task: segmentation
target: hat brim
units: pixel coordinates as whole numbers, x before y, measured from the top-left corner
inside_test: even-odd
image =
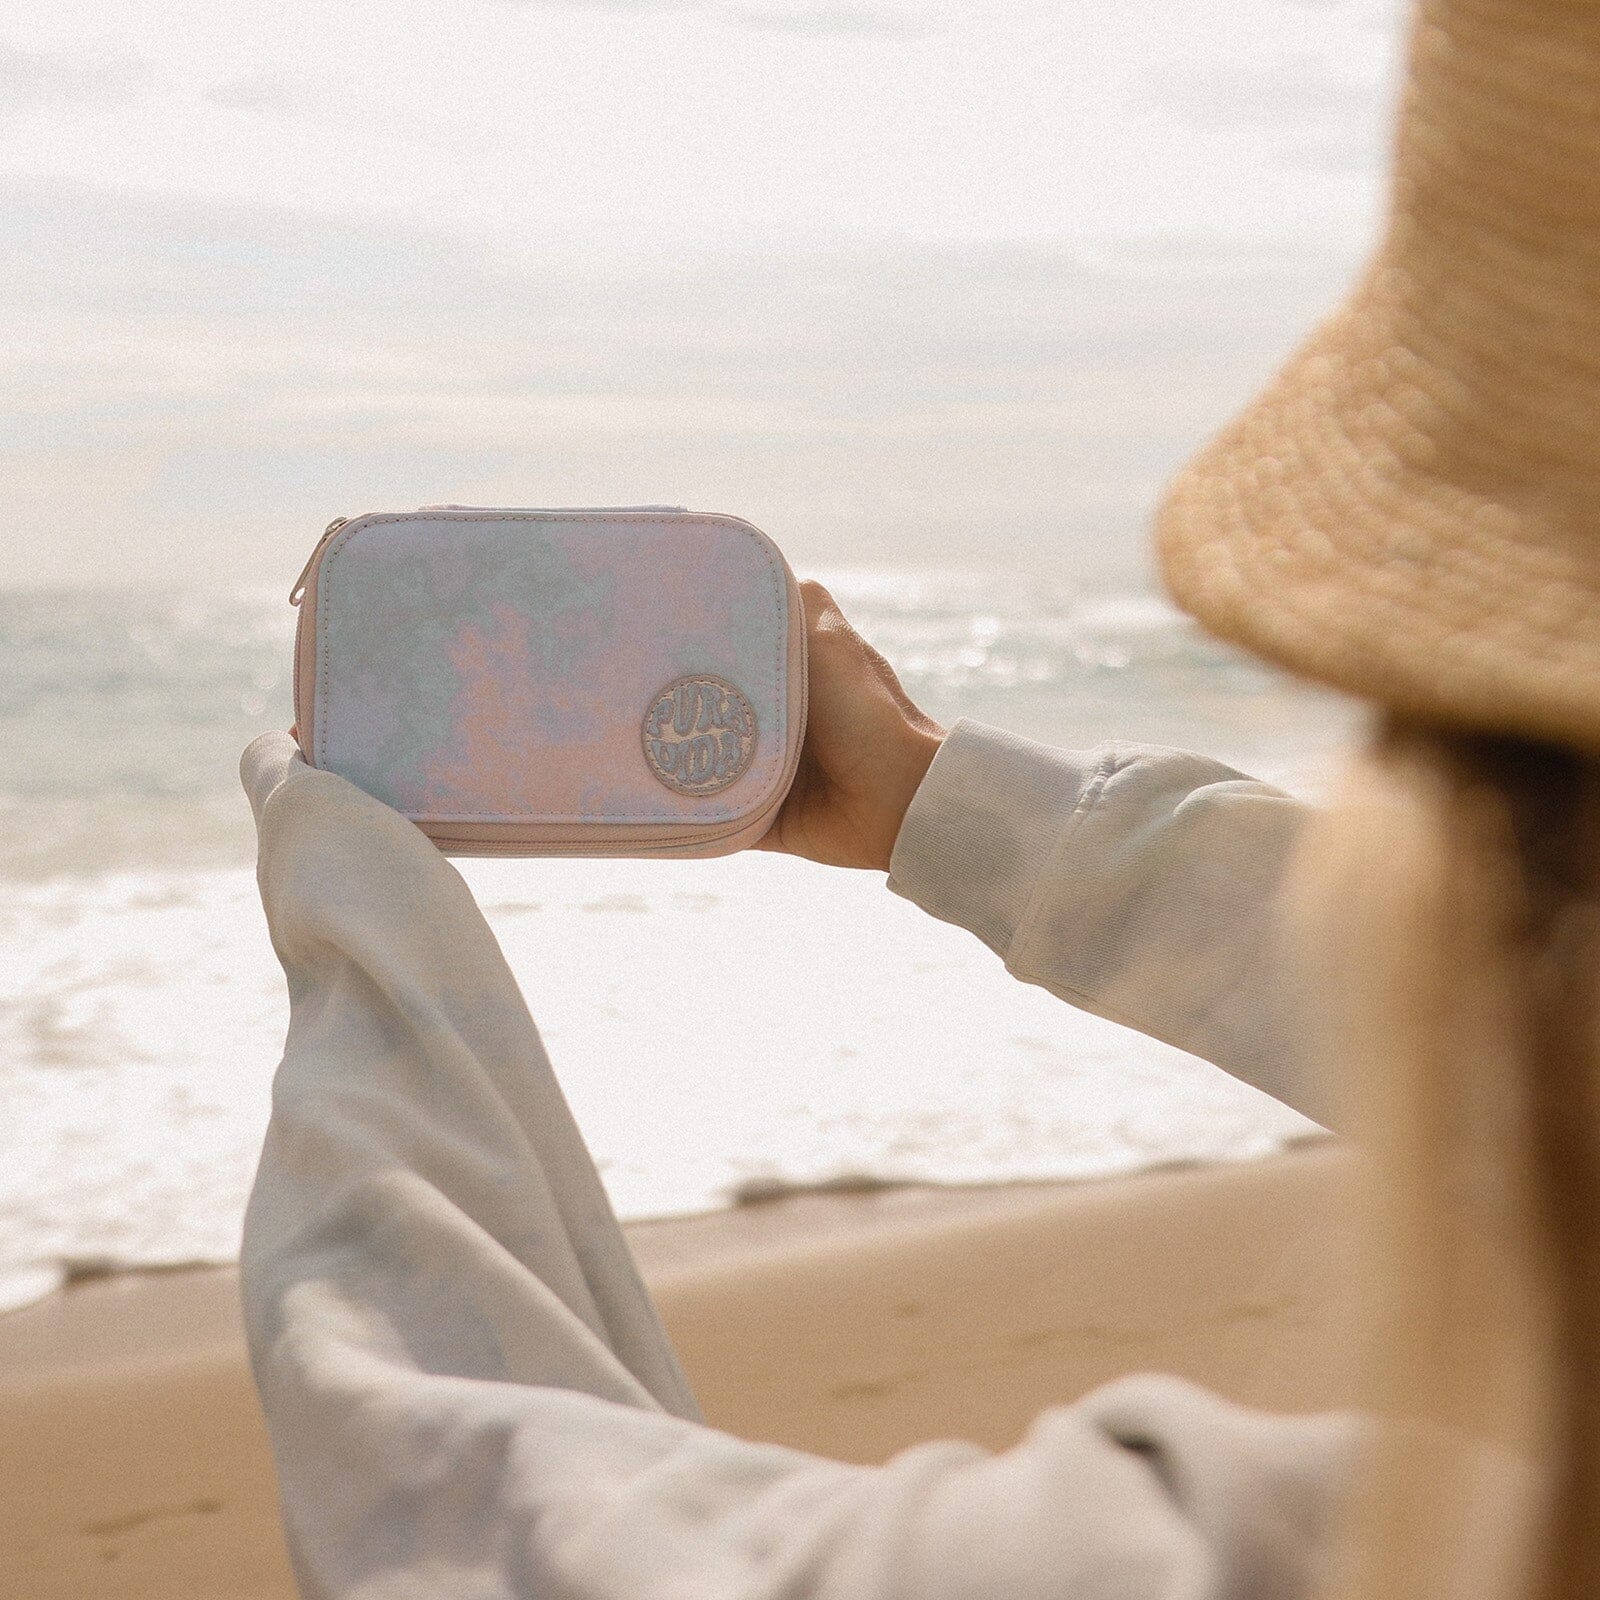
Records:
[[[1291,671],[1407,714],[1454,724],[1600,747],[1600,500],[1581,507],[1557,471],[1542,473],[1537,436],[1510,452],[1484,449],[1484,423],[1442,364],[1427,360],[1401,336],[1394,268],[1379,260],[1344,307],[1309,339],[1258,400],[1199,453],[1168,486],[1156,519],[1157,544],[1164,576],[1173,598],[1217,635]]]

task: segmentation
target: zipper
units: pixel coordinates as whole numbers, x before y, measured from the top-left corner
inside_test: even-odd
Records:
[[[482,512],[507,511],[516,514],[582,512],[684,512],[688,509],[682,506],[654,505],[581,507],[513,508],[442,504],[419,506],[418,512]],[[339,517],[330,522],[314,548],[291,590],[289,602],[292,607],[297,607],[304,595],[312,569],[325,546],[337,531],[351,521],[351,517]]]
[[[328,524],[300,573],[290,593],[289,602],[292,607],[297,607],[303,597],[312,570],[323,549],[335,533],[351,519],[347,517],[338,517]]]

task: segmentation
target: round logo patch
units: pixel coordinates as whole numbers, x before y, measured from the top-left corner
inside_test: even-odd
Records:
[[[678,792],[698,796],[713,794],[733,784],[749,767],[758,740],[754,710],[743,693],[727,680],[713,675],[690,675],[676,680],[657,692],[645,716],[642,733],[644,753],[651,770],[664,785]]]

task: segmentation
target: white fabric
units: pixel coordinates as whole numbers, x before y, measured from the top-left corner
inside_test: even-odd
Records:
[[[950,729],[911,804],[892,855],[888,887],[939,917],[972,930],[1001,956],[1010,972],[1076,1005],[1203,1057],[1317,1120],[1328,1122],[1328,1095],[1307,1070],[1300,1048],[1305,1007],[1278,922],[1281,883],[1307,817],[1304,803],[1204,756],[1167,748],[1113,743],[1085,751],[1062,750],[962,718]]]
[[[1132,1377],[1043,1415],[1022,1445],[998,1455],[959,1442],[918,1446],[881,1468],[858,1468],[734,1439],[703,1426],[509,970],[458,873],[410,823],[336,776],[306,768],[287,735],[267,734],[246,750],[242,770],[260,830],[260,891],[292,997],[291,1025],[245,1232],[242,1276],[249,1347],[277,1459],[290,1552],[310,1600],[568,1600],[865,1600],[1067,1596],[1114,1600],[1297,1595],[1317,1562],[1354,1431],[1349,1418],[1276,1418],[1240,1410],[1172,1378]],[[982,935],[1019,975],[1193,1048],[1202,1043],[1270,1089],[1270,1035],[1251,1033],[1253,1007],[1272,996],[1262,917],[1299,812],[1279,794],[1192,756],[1134,749],[1075,756],[961,722],[935,760],[896,845],[890,886]]]

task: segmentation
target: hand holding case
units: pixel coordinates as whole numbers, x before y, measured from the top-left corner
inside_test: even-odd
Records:
[[[432,507],[412,512],[366,514],[330,525],[290,598],[301,605],[296,641],[295,702],[299,743],[309,765],[339,773],[405,814],[448,854],[706,857],[753,845],[770,827],[794,777],[804,733],[807,688],[804,617],[794,576],[773,541],[742,518],[660,507],[527,510]]]

